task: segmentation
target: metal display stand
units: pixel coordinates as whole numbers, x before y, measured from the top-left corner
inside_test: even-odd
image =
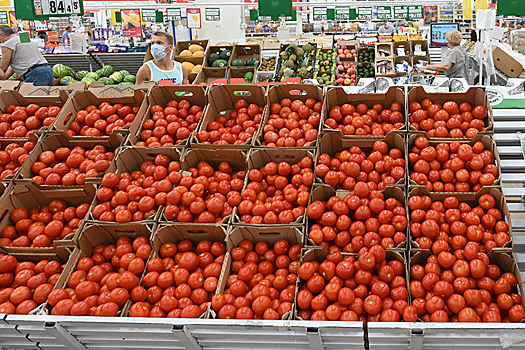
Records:
[[[93,53],[92,56],[97,63],[102,66],[107,65],[111,65],[116,71],[125,70],[129,71],[131,74],[136,75],[137,71],[143,64],[145,52],[133,53],[128,52],[124,53]]]
[[[64,64],[64,62],[76,72],[81,71],[96,71],[102,67],[91,55],[87,54],[48,54],[44,56],[48,63],[52,66],[56,64]]]

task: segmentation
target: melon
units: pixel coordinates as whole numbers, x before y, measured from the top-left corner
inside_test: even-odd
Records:
[[[192,72],[192,71],[195,66],[190,62],[183,62],[182,64],[186,69],[188,72]]]
[[[204,56],[205,52],[204,54],[204,51],[197,51],[195,52],[194,52],[192,56]]]
[[[202,68],[202,66],[200,65],[195,65],[191,72],[192,73],[196,73],[200,72],[200,71]]]
[[[183,50],[180,54],[180,56],[191,56],[194,54],[189,50]]]
[[[203,47],[199,45],[195,44],[191,44],[193,45],[190,45],[188,49],[193,53],[196,52],[201,51],[205,51]]]

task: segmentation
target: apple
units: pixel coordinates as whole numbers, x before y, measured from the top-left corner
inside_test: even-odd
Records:
[[[344,83],[344,79],[340,78],[339,77],[336,81],[338,85],[343,85]]]
[[[345,79],[344,81],[344,85],[350,85],[351,84],[351,80],[349,79]]]

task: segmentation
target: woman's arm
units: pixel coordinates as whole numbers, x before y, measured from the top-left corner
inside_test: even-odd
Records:
[[[445,71],[451,68],[452,67],[452,63],[450,62],[445,62],[441,63],[432,65],[428,65],[420,68],[420,71],[428,70]]]

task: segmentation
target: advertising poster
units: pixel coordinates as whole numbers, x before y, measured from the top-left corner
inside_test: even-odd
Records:
[[[121,10],[121,15],[123,34],[124,37],[142,37],[141,14],[139,9],[128,9],[124,10]]]
[[[186,12],[187,16],[187,28],[192,29],[200,29],[201,27],[201,12],[200,8],[187,8]]]
[[[424,23],[425,25],[429,25],[432,23],[437,23],[437,22],[439,18],[439,5],[435,5],[431,6],[424,6]]]

